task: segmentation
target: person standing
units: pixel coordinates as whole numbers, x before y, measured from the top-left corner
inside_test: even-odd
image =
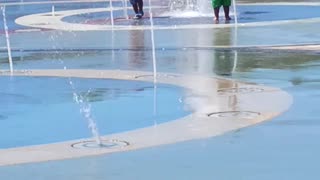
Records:
[[[135,16],[132,18],[136,19],[140,19],[142,18],[144,14],[143,9],[143,0],[130,0],[130,2],[132,6],[135,13]]]
[[[214,9],[214,14],[215,18],[214,19],[217,24],[219,21],[219,15],[220,7],[223,6],[225,16],[225,20],[228,21],[232,20],[231,19],[229,15],[230,8],[231,4],[231,0],[212,0],[212,5]]]

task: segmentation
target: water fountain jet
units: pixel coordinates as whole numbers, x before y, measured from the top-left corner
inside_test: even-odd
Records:
[[[156,76],[157,72],[156,61],[155,48],[154,31],[154,27],[153,18],[152,9],[151,0],[149,0],[149,12],[151,31],[151,37],[152,47],[152,51],[153,67],[153,72],[154,82],[155,86],[157,82]]]
[[[234,19],[236,28],[238,23],[237,11],[236,4],[236,0],[232,0],[233,5]]]
[[[113,9],[112,0],[109,0],[110,6],[110,15],[112,30],[114,26],[114,20],[113,13]]]
[[[151,0],[149,0],[149,13],[150,21],[151,33],[152,51],[153,69],[153,83],[154,85],[153,90],[154,90],[153,94],[154,98],[153,102],[153,112],[155,117],[157,113],[157,67],[155,49],[154,29],[153,17],[152,8]],[[154,125],[156,128],[157,124],[157,123],[155,119],[154,120]]]
[[[84,98],[81,94],[79,95],[76,93],[74,84],[73,83],[70,77],[69,79],[69,83],[74,92],[73,93],[73,98],[75,101],[80,107],[80,112],[85,118],[88,122],[88,128],[90,129],[97,146],[99,147],[100,145],[102,148],[103,144],[97,127],[97,125],[91,114],[91,105],[87,103],[86,102]],[[87,93],[88,94],[90,93],[90,89]]]
[[[127,4],[127,0],[122,0],[123,8],[124,17],[128,20],[129,18],[127,9],[128,5]]]
[[[180,15],[178,16],[184,16],[184,15],[188,16],[205,16],[212,15],[212,9],[209,1],[207,0],[171,0],[169,4],[171,13],[172,12],[176,12]],[[181,15],[182,12],[183,15]]]
[[[171,0],[169,3],[170,10],[170,14],[174,13],[173,14],[172,16],[183,17],[191,17],[208,16],[212,16],[213,14],[213,9],[211,4],[211,0]],[[232,0],[232,4],[234,16],[234,20],[236,25],[238,24],[237,10],[236,5],[236,0]]]
[[[52,6],[52,8],[51,15],[54,16],[55,16],[55,6]]]
[[[12,75],[13,71],[13,65],[11,51],[10,39],[9,34],[6,18],[6,7],[4,6],[1,7],[3,18],[4,28],[5,32],[6,40],[8,55],[9,61],[10,72]]]

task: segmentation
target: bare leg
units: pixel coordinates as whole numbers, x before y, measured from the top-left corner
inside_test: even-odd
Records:
[[[215,18],[214,19],[217,24],[219,21],[219,12],[220,8],[218,7],[216,8],[214,8],[214,12]]]
[[[229,15],[229,8],[230,10],[229,6],[223,6],[225,15],[225,20],[230,21],[228,20],[232,20],[231,19]]]

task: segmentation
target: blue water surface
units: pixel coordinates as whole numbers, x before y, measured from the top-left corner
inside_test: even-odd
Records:
[[[0,77],[0,84],[6,84],[0,88],[0,130],[1,134],[0,139],[0,148],[6,148],[49,143],[92,137],[91,132],[88,128],[88,118],[85,118],[85,114],[79,111],[88,111],[87,115],[96,121],[100,134],[103,135],[131,130],[165,122],[185,116],[189,113],[184,109],[183,105],[179,100],[183,95],[183,89],[172,85],[158,84],[155,91],[152,83],[147,82],[103,79],[95,79],[40,77]],[[84,103],[76,103],[73,96],[76,95]]]

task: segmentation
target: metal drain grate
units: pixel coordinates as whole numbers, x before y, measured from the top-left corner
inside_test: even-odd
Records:
[[[242,87],[240,88],[233,88],[221,89],[217,91],[220,93],[250,93],[259,92],[263,92],[264,90],[263,88],[255,87]]]
[[[129,142],[120,140],[112,139],[108,140],[102,140],[102,142],[101,144],[97,144],[96,141],[92,140],[87,141],[83,141],[72,144],[71,147],[79,149],[90,148],[108,148],[110,149],[121,148],[129,145]]]
[[[248,119],[254,118],[260,115],[260,113],[259,112],[245,111],[225,111],[221,112],[216,112],[208,114],[209,117],[213,117],[228,118],[235,118],[233,117],[240,118],[250,118]]]

